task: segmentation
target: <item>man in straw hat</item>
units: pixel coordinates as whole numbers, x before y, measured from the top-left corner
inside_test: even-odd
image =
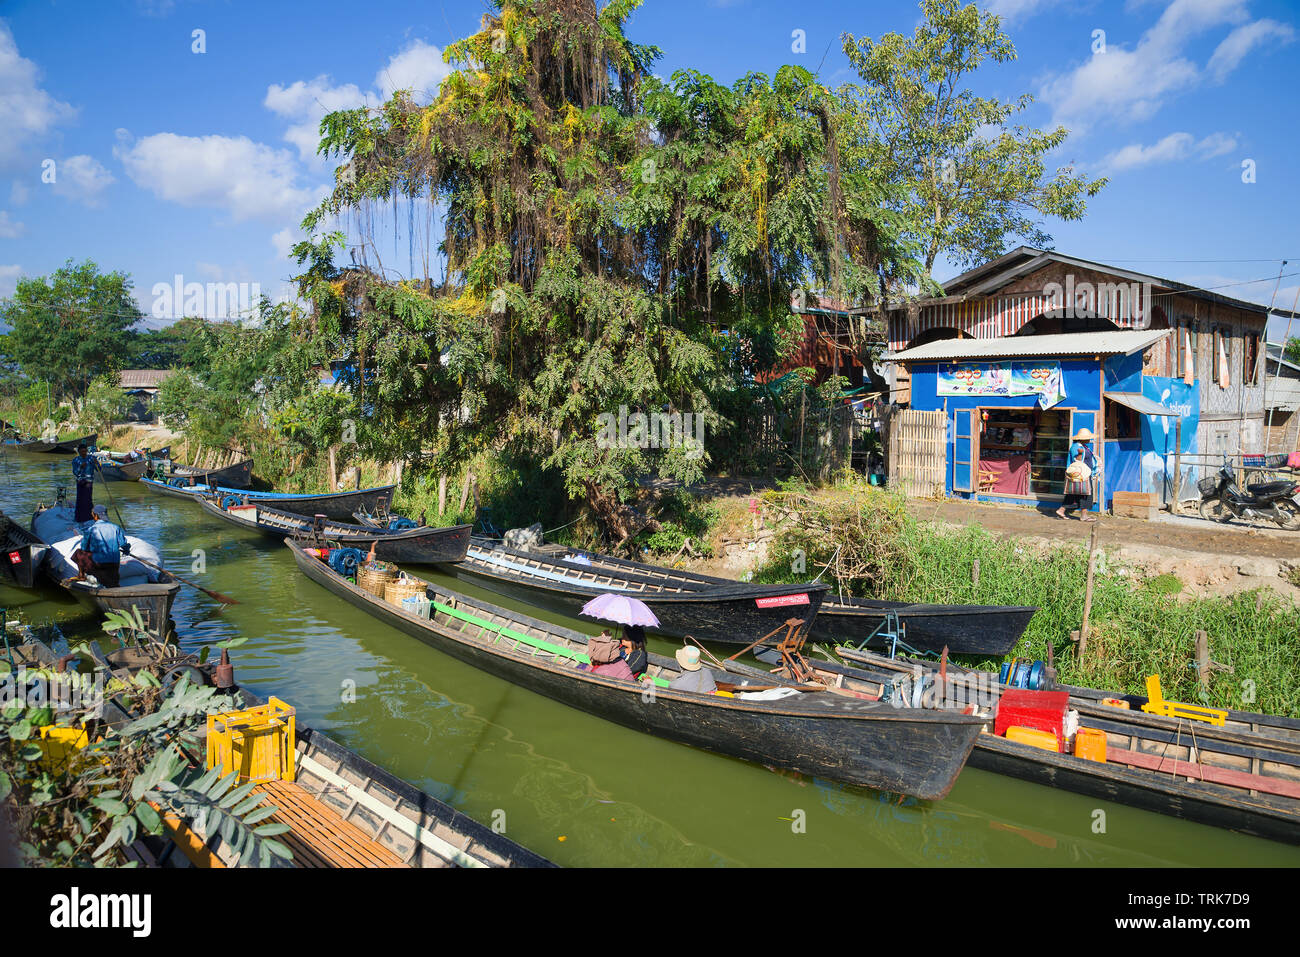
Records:
[[[675,657],[682,670],[680,674],[669,682],[669,689],[703,693],[714,693],[717,688],[711,673],[701,667],[700,648],[693,646],[686,646],[675,651]]]
[[[1065,519],[1068,511],[1080,510],[1080,520],[1086,522],[1096,521],[1088,512],[1093,494],[1094,483],[1099,472],[1091,445],[1094,435],[1088,428],[1081,428],[1073,437],[1067,456],[1067,468],[1063,503],[1054,513],[1061,519]]]

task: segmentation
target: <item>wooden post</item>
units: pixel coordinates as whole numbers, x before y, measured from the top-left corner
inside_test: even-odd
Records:
[[[439,476],[438,505],[438,513],[441,518],[445,510],[446,494],[446,475],[444,474]]]
[[[469,493],[470,485],[473,478],[472,472],[467,471],[463,482],[462,493],[460,499],[459,508],[462,512],[464,510]]]
[[[1196,630],[1195,635],[1195,654],[1197,663],[1199,680],[1202,688],[1208,691],[1210,676],[1210,664],[1207,632],[1203,630]]]
[[[972,572],[972,582],[973,588],[978,589],[980,574],[980,559],[975,559],[973,563]]]
[[[328,473],[328,488],[331,493],[338,491],[337,485],[336,466],[336,446],[332,445],[328,449],[327,457]]]
[[[404,468],[404,460],[399,459],[395,463],[394,476],[394,480],[393,484],[400,486],[402,480],[402,476]]]
[[[1082,625],[1080,631],[1080,643],[1079,647],[1080,655],[1086,650],[1094,580],[1097,533],[1098,520],[1094,521],[1090,536],[1089,553]]]

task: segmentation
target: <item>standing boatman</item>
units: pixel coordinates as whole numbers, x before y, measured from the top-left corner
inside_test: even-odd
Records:
[[[95,521],[83,536],[79,550],[89,558],[78,562],[79,570],[82,574],[93,574],[102,586],[112,588],[120,587],[120,569],[121,555],[130,553],[130,545],[122,529],[107,520],[107,508],[101,505],[94,508]]]
[[[77,454],[72,461],[72,468],[76,481],[76,500],[74,520],[78,524],[93,520],[93,487],[95,460],[88,456],[88,447],[84,442],[77,446]]]

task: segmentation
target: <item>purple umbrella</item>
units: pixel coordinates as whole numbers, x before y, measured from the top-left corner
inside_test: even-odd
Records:
[[[604,593],[586,603],[580,611],[584,615],[621,624],[655,627],[659,626],[659,621],[647,605],[640,600],[619,594]]]

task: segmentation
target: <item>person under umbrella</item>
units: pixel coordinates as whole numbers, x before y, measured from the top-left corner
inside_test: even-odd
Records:
[[[605,631],[598,638],[588,639],[588,653],[592,660],[592,670],[598,673],[612,673],[613,669],[605,670],[598,666],[617,663],[620,671],[627,671],[627,678],[640,677],[649,665],[644,648],[645,637],[644,628],[659,626],[659,620],[644,602],[622,594],[604,593],[587,602],[580,614],[623,625],[623,641],[616,641]],[[607,639],[614,651],[614,658],[598,663],[597,656],[606,654],[604,643]],[[599,643],[593,648],[593,642]]]

